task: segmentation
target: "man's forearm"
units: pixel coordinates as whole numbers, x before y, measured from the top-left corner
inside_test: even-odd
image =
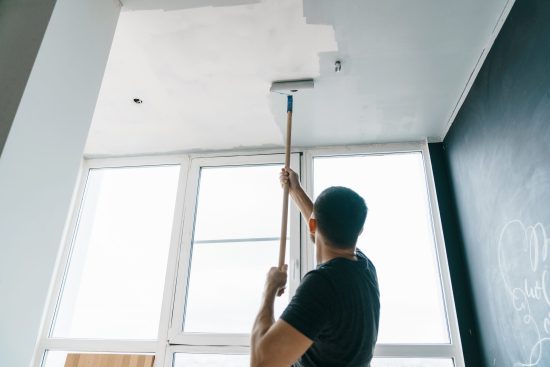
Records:
[[[295,202],[306,221],[310,219],[313,209],[313,202],[306,193],[300,185],[299,187],[294,189],[290,190],[290,194],[294,202]]]
[[[258,354],[258,348],[262,338],[275,322],[274,317],[274,303],[277,290],[266,289],[264,295],[262,304],[259,312],[256,318],[252,329],[251,342],[251,366],[257,366],[261,358]]]

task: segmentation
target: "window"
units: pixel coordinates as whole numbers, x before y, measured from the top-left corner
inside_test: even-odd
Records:
[[[191,266],[184,322],[184,332],[248,333],[259,304],[266,269],[276,264],[279,248],[279,233],[281,206],[281,189],[276,180],[282,165],[267,165],[206,167],[201,168],[191,260]],[[286,305],[288,297],[277,298],[276,311],[279,314]]]
[[[327,187],[336,185],[347,186],[359,193],[367,201],[368,213],[363,233],[360,237],[358,246],[373,262],[377,268],[383,310],[381,317],[378,342],[383,343],[449,343],[449,335],[439,272],[439,268],[433,231],[422,157],[420,152],[379,155],[319,157],[314,158],[314,194],[318,194]]]
[[[457,338],[457,333],[452,340],[449,319],[455,319],[454,310],[446,305],[452,295],[443,293],[445,279],[441,275],[440,262],[447,260],[438,251],[437,241],[423,155],[421,151],[398,153],[359,155],[313,155],[313,181],[314,195],[331,186],[347,186],[359,193],[367,202],[368,214],[363,233],[359,238],[358,246],[373,262],[377,268],[381,297],[381,316],[378,343],[382,345],[407,346],[411,357],[418,356],[434,357],[433,350],[445,353]],[[453,359],[415,362],[411,359],[384,359],[376,359],[372,366],[447,366]],[[424,355],[420,350],[427,345],[432,345],[434,349]],[[417,351],[412,345],[419,345]],[[452,352],[448,357],[455,357]]]
[[[191,164],[190,185],[197,189],[188,192],[189,207],[185,219],[185,231],[189,236],[183,238],[182,257],[187,266],[179,268],[181,281],[178,287],[176,313],[178,322],[173,326],[171,341],[201,345],[215,344],[248,345],[249,334],[256,314],[259,309],[266,273],[269,268],[277,265],[280,239],[280,227],[283,193],[278,179],[284,157],[280,154],[250,157],[230,157],[194,159]],[[299,216],[294,209],[290,217],[287,238],[287,262],[299,259],[299,237],[293,238],[292,232],[299,229]],[[276,299],[275,310],[277,316],[283,311],[297,282],[293,282],[286,294]],[[298,163],[296,156],[293,163]]]
[[[37,352],[37,367],[62,367],[69,352],[155,354],[156,367],[248,366],[250,330],[258,310],[267,270],[278,263],[282,193],[278,178],[284,155],[260,152],[254,155],[205,155],[99,159],[86,161],[80,192],[70,225],[54,292]],[[339,149],[306,150],[292,156],[291,167],[301,174],[302,185],[314,196],[330,185],[350,186],[365,198],[369,209],[366,225],[358,245],[377,267],[381,292],[382,312],[379,339],[372,367],[464,367],[453,302],[426,144],[409,144]],[[290,204],[286,259],[289,266],[289,282],[285,296],[277,299],[276,314],[280,314],[305,273],[314,267],[314,247],[310,242],[306,226],[295,206]]]
[[[84,197],[62,295],[51,335],[56,338],[123,339],[157,339],[161,304],[179,171],[179,166],[159,166],[155,167],[136,167],[93,169],[89,170]]]
[[[67,238],[67,242],[58,276],[57,286],[48,313],[48,324],[44,328],[36,360],[48,367],[63,366],[68,352],[116,352],[138,354],[157,352],[157,342],[160,328],[167,267],[172,238],[176,201],[182,170],[186,169],[183,159],[173,159],[155,161],[128,159],[123,162],[98,160],[86,162],[80,192]]]

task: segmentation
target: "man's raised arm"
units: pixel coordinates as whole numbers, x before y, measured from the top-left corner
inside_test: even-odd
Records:
[[[308,338],[282,319],[274,321],[274,302],[276,295],[282,295],[287,279],[287,265],[281,270],[275,267],[270,269],[267,278],[262,304],[259,312],[254,323],[251,335],[251,367],[288,367],[307,351],[312,344],[312,340]]]

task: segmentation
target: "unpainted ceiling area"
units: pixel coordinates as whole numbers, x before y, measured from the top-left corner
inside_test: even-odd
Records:
[[[390,0],[123,0],[123,6],[84,154],[91,156],[127,155],[272,147],[281,147],[283,143],[282,127],[286,119],[285,96],[268,93],[271,82],[278,80],[315,78],[315,88],[298,93],[295,99],[293,139],[296,146],[340,145],[441,139],[446,131],[450,117],[483,50],[486,47],[507,0],[468,0],[458,1],[420,0],[415,2]],[[336,74],[333,63],[341,60],[342,70]],[[143,103],[134,103],[133,98],[139,98]]]

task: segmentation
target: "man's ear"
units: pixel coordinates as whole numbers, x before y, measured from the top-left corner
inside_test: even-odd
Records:
[[[314,218],[310,218],[308,222],[309,232],[314,235],[317,228],[317,220]]]

